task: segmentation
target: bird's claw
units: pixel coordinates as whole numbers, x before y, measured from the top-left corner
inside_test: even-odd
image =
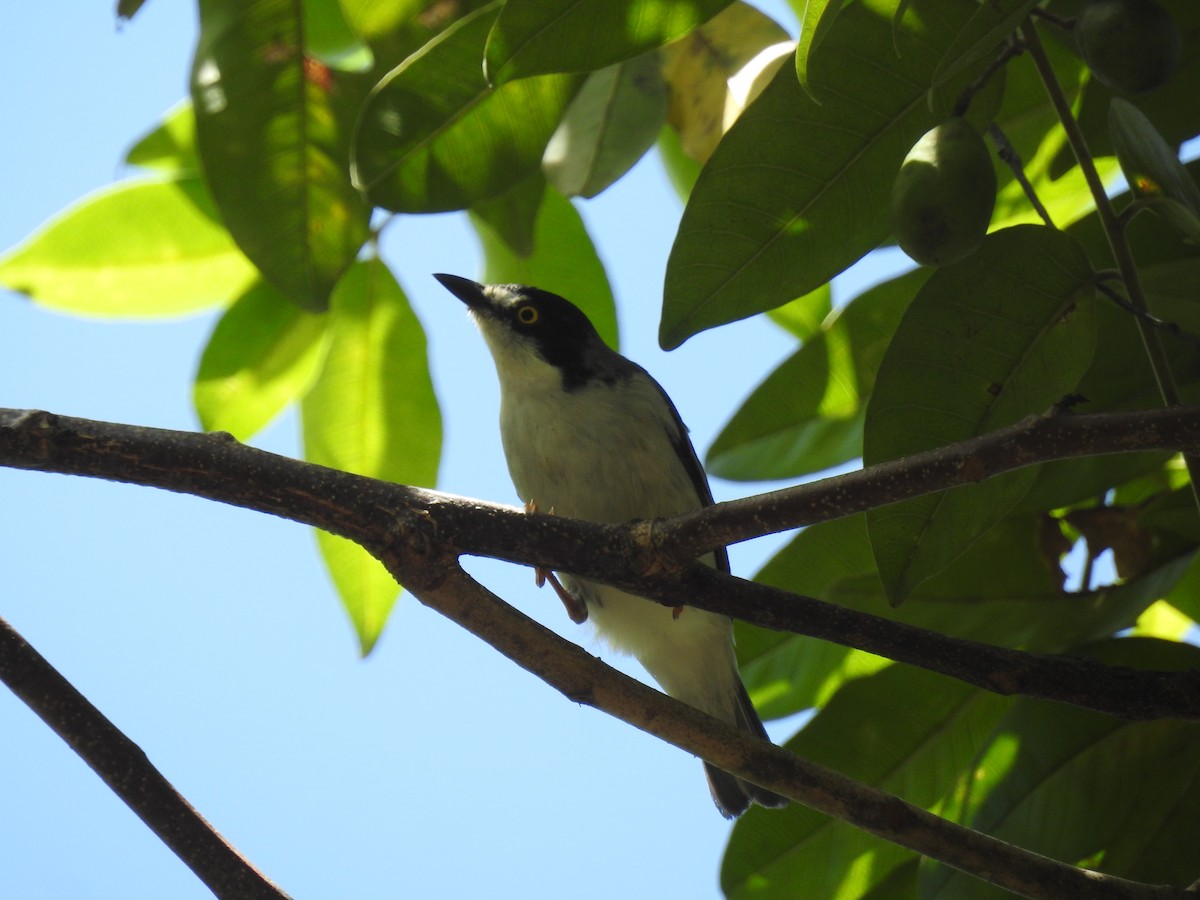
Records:
[[[534,570],[536,587],[541,588],[548,582],[562,602],[571,621],[577,624],[582,624],[588,620],[588,612],[586,604],[569,593],[549,568],[535,566]],[[535,500],[529,500],[524,505],[526,513],[534,513],[539,511],[538,505]],[[553,515],[553,508],[549,514]]]

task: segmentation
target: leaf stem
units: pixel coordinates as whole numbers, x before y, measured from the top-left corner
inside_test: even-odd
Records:
[[[1086,141],[1053,69],[1032,19],[1026,19],[1020,28],[1020,33],[1064,129],[1066,136],[1094,199],[1098,216],[1125,286],[1130,304],[1142,314],[1149,315],[1148,306],[1137,266],[1125,232],[1101,180]],[[1159,333],[1140,314],[1135,319],[1164,404],[1169,407],[1178,406],[1181,402],[1178,388]],[[1184,455],[1197,505],[1200,509],[1200,462],[1194,455]]]

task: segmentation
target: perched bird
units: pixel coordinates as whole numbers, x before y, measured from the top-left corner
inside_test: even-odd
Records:
[[[528,507],[602,524],[676,516],[713,503],[707,480],[675,406],[648,372],[606,346],[586,316],[566,299],[537,288],[515,285],[483,285],[458,276],[437,273],[439,282],[468,306],[493,356],[501,388],[500,427],[511,480]],[[576,622],[589,617],[599,633],[614,649],[632,654],[669,695],[760,738],[769,739],[741,681],[734,652],[730,618],[682,605],[674,609],[586,578],[563,574],[566,604]],[[771,808],[785,805],[786,799],[705,763],[713,799],[725,817],[740,815],[752,801]],[[724,547],[703,560],[722,571],[730,571]]]

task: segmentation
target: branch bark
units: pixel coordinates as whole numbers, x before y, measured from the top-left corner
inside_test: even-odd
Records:
[[[233,900],[288,900],[288,896],[239,853],[186,801],[151,763],[144,752],[97,709],[4,620],[0,618],[0,679],[72,748],[129,807],[218,897]]]
[[[106,478],[180,491],[285,517],[353,539],[382,557],[397,540],[595,577],[673,607],[684,596],[692,606],[726,614],[768,628],[817,637],[939,672],[994,692],[1066,702],[1129,719],[1177,718],[1200,720],[1200,673],[1143,671],[1107,666],[1089,659],[1033,654],[951,637],[712,571],[690,560],[717,545],[834,518],[952,486],[974,482],[1025,465],[1086,454],[1200,447],[1200,407],[1083,416],[1063,413],[1037,417],[980,438],[815,483],[722,504],[671,520],[625,525],[598,525],[356,476],[242,446],[225,434],[206,435],[59,417],[44,413],[0,410],[0,465]]]
[[[1165,714],[1200,719],[1198,674],[1111,669],[1085,660],[1037,656],[946,637],[715,573],[688,560],[719,542],[734,541],[848,514],[1049,460],[1099,453],[1200,447],[1200,410],[1194,407],[1142,413],[1044,416],[972,441],[795,489],[724,504],[668,522],[600,526],[368,479],[255,450],[222,435],[203,435],[58,417],[46,413],[0,410],[0,465],[105,478],[184,492],[289,518],[354,539],[376,554],[408,590],[574,700],[595,706],[720,766],[865,830],[1029,897],[1184,897],[1184,890],[1127,882],[1049,860],[938,818],[923,810],[746,736],[621,674],[523,616],[469,578],[457,564],[460,554],[485,555],[597,577],[673,605],[684,595],[689,604],[883,653],[995,690],[1063,700],[1137,719]]]

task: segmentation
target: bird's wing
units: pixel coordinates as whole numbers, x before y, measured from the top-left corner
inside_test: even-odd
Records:
[[[683,463],[702,507],[713,506],[713,496],[705,473],[690,439],[688,430],[671,399],[657,382],[651,377],[651,381],[658,390],[671,414],[674,428],[669,430],[669,436],[678,456]],[[730,573],[728,553],[724,546],[714,551],[715,567],[719,572]]]

